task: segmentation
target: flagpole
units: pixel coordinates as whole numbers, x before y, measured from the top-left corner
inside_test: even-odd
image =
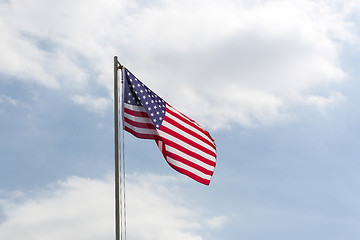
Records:
[[[124,113],[123,109],[124,99],[124,85],[123,81],[124,81],[123,67],[118,61],[119,67],[121,70],[121,106],[120,104],[121,110],[120,109],[121,115],[121,125],[120,123],[121,129],[121,149],[120,151],[121,153],[119,166],[120,170],[120,191],[121,197],[120,195],[121,202],[120,211],[121,215],[120,220],[121,218],[121,234],[124,238],[122,239],[126,240],[127,238],[127,233],[126,228],[127,224],[126,213],[126,196],[125,194],[126,190],[126,186],[125,182],[126,178],[125,169],[125,150],[124,145],[125,141],[124,130]]]
[[[118,73],[119,65],[118,60],[116,55],[114,58],[114,125],[115,129],[114,133],[115,135],[115,222],[116,236],[116,240],[120,240],[120,220],[119,187],[119,110],[118,81]]]

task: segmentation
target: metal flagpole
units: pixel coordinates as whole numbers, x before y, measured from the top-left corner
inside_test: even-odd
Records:
[[[114,114],[115,136],[115,220],[116,236],[116,240],[126,239],[126,214],[125,191],[125,165],[124,142],[124,131],[122,131],[121,137],[122,149],[119,148],[119,93],[118,74],[118,70],[124,68],[119,62],[116,55],[114,58]],[[121,86],[122,93],[121,96],[121,101],[123,101],[123,86]],[[123,76],[121,73],[121,84],[123,84]],[[123,127],[123,121],[121,121],[121,127]],[[122,152],[122,157],[120,153],[120,152]],[[120,157],[120,163],[118,162]]]
[[[126,227],[127,223],[126,216],[126,200],[125,189],[126,191],[125,180],[126,177],[125,172],[125,150],[124,145],[125,141],[124,136],[124,119],[123,115],[124,113],[123,109],[124,99],[124,85],[123,81],[124,81],[123,67],[119,62],[119,67],[121,70],[121,111],[121,143],[120,170],[120,178],[121,208],[120,206],[121,212],[121,230],[123,237],[124,235],[124,240],[126,240],[127,236]]]
[[[116,236],[116,240],[120,240],[120,230],[119,201],[119,109],[118,102],[119,104],[118,87],[118,60],[116,55],[114,58],[114,122],[115,132],[114,130],[115,138],[115,220]]]
[[[123,130],[122,133],[122,150],[123,166],[121,166],[121,158],[119,163],[120,152],[119,143],[119,99],[118,70],[122,69],[122,65],[118,61],[117,55],[114,58],[114,109],[115,145],[115,220],[116,236],[116,240],[122,239],[123,234],[125,240],[126,240],[126,228],[125,191],[125,170],[124,147],[124,141]],[[121,83],[123,83],[123,79],[121,74]],[[123,124],[121,122],[121,127]],[[120,168],[120,173],[118,172]],[[122,233],[124,229],[124,234]],[[124,220],[124,222],[121,221]]]

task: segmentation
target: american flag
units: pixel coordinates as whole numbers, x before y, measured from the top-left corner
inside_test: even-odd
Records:
[[[210,134],[197,123],[175,109],[147,87],[128,70],[123,68],[124,89],[123,106],[124,129],[138,138],[147,139],[154,139],[168,164],[177,171],[188,176],[201,183],[208,185],[213,174],[216,163],[216,145]]]

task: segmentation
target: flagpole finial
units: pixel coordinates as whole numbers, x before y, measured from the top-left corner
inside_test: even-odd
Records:
[[[114,61],[115,59],[117,69],[122,69],[123,68],[123,64],[122,66],[121,64],[118,60],[118,57],[116,56],[114,56]]]

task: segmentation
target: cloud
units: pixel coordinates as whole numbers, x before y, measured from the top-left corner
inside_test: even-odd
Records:
[[[345,98],[341,93],[337,92],[333,92],[328,97],[317,95],[315,95],[305,96],[303,100],[305,104],[306,103],[312,105],[318,106],[319,109],[323,109],[333,105],[336,103],[340,102],[345,100]]]
[[[108,99],[103,97],[95,97],[87,94],[85,95],[76,95],[72,97],[73,102],[77,103],[76,104],[84,106],[89,112],[93,112],[102,115],[104,115],[104,111],[113,103]]]
[[[303,99],[310,95],[318,97],[313,89],[329,88],[332,84],[348,78],[341,65],[342,47],[348,45],[359,45],[356,11],[360,8],[356,1],[314,1],[308,0],[286,1],[226,1],[202,0],[177,2],[165,0],[149,1],[107,0],[102,2],[94,1],[64,1],[58,2],[39,0],[31,1],[17,0],[2,4],[0,23],[0,51],[6,62],[0,66],[0,73],[36,83],[49,88],[57,88],[69,92],[69,97],[74,100],[74,96],[89,96],[93,89],[106,88],[109,94],[100,98],[112,99],[112,56],[118,55],[121,62],[158,94],[198,121],[214,129],[229,128],[235,123],[246,127],[267,124],[286,119],[293,115],[295,107],[304,103]],[[332,104],[321,104],[317,101],[307,101],[305,105],[325,108]],[[109,104],[102,104],[93,112],[101,114],[109,108]]]
[[[19,104],[19,102],[15,99],[6,95],[4,95],[0,93],[0,114],[2,113],[6,110],[10,108],[13,108],[18,106]]]
[[[218,217],[214,217],[210,219],[206,220],[206,222],[209,226],[210,227],[213,229],[221,229],[226,222],[227,222],[228,218],[224,216],[216,216]]]
[[[65,180],[49,186],[45,189],[26,193],[8,193],[0,192],[3,197],[0,201],[0,205],[4,212],[5,219],[0,225],[0,239],[18,239],[25,238],[30,240],[34,239],[88,239],[111,239],[114,235],[114,190],[113,177],[108,177],[104,179],[89,179],[77,177],[70,177]],[[205,211],[190,203],[187,196],[180,195],[178,179],[164,176],[132,174],[128,177],[126,197],[127,213],[127,234],[129,239],[171,239],[178,240],[182,239],[199,240],[204,239],[200,232],[205,228],[216,226],[219,230],[225,221],[225,217],[220,216],[207,219],[201,214]]]
[[[5,95],[0,95],[0,106],[3,105],[8,106],[6,105],[15,106],[18,104],[17,100],[14,99]]]
[[[353,33],[354,25],[339,6],[321,1],[260,1],[248,5],[243,2],[227,1],[218,5],[213,0],[202,6],[163,2],[164,7],[142,12],[127,25],[137,29],[143,29],[142,23],[146,21],[147,29],[140,34],[130,32],[126,39],[132,39],[131,44],[139,45],[143,38],[156,40],[146,42],[136,55],[140,56],[142,51],[146,57],[143,63],[147,68],[147,62],[157,62],[149,79],[155,79],[158,74],[160,79],[153,83],[161,92],[177,106],[214,128],[223,128],[235,123],[246,126],[267,124],[288,117],[293,107],[300,103],[297,96],[306,94],[314,88],[323,86],[346,79],[346,74],[339,65],[342,44],[358,42],[358,36]],[[173,84],[164,89],[163,84],[170,80]],[[159,32],[164,39],[157,40]],[[147,76],[149,72],[141,68],[140,72],[144,71]],[[172,92],[181,92],[175,96]],[[177,14],[171,14],[175,9]]]
[[[103,35],[101,29],[101,25],[106,23],[101,22],[100,16],[95,13],[102,14],[103,19],[109,16],[104,12],[110,9],[106,4],[100,4],[95,1],[91,2],[83,1],[79,1],[77,5],[70,1],[63,1],[59,4],[52,1],[36,0],[31,4],[25,1],[17,0],[8,3],[3,3],[1,7],[0,30],[2,37],[0,41],[0,48],[2,53],[2,57],[6,59],[0,69],[1,73],[19,78],[23,80],[32,81],[49,88],[65,88],[69,89],[80,88],[87,84],[91,78],[93,72],[97,72],[97,66],[101,66],[101,57],[107,54],[105,41],[98,41]],[[98,54],[100,50],[104,54]],[[92,58],[96,58],[96,62]]]

